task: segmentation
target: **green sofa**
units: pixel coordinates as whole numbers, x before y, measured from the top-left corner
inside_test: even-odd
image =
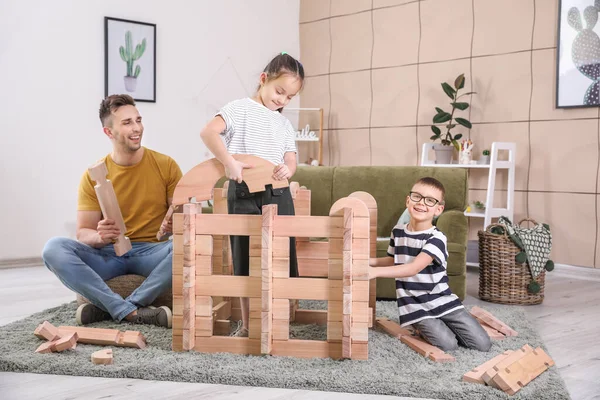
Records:
[[[410,167],[349,166],[345,167],[299,167],[290,181],[295,181],[311,190],[311,215],[327,216],[330,208],[335,201],[356,191],[364,191],[369,193],[376,199],[378,208],[378,230],[377,257],[386,256],[391,231],[405,209],[405,200],[414,182],[423,177],[430,176],[439,180],[446,189],[446,209],[438,219],[436,225],[447,237],[449,257],[447,269],[450,289],[462,300],[465,296],[466,288],[466,253],[468,226],[467,219],[463,213],[467,202],[468,182],[466,169],[457,168]],[[393,279],[384,278],[377,281],[377,298],[395,298],[395,283]]]

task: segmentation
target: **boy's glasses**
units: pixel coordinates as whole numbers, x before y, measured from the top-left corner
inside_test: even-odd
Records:
[[[428,197],[424,196],[419,193],[410,191],[412,192],[409,192],[409,197],[413,202],[418,203],[423,199],[424,200],[424,204],[429,207],[432,207],[442,202],[432,197]]]

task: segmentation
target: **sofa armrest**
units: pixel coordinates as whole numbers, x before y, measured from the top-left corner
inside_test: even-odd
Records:
[[[468,236],[468,223],[467,218],[462,211],[450,210],[442,213],[437,220],[436,227],[445,234],[448,243],[455,243],[461,245],[467,246]]]

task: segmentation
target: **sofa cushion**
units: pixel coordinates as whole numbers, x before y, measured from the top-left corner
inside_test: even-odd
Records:
[[[306,186],[311,192],[311,215],[316,216],[327,216],[333,203],[332,199],[333,187],[333,175],[335,167],[311,167],[299,166],[295,174],[290,181],[296,181],[302,186]]]

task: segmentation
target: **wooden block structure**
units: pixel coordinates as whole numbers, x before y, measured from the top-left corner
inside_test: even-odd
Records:
[[[495,357],[481,365],[464,374],[463,381],[482,384],[487,384],[503,391],[510,395],[513,395],[555,363],[540,347],[533,349],[530,345],[525,345],[515,351],[507,351]]]
[[[227,188],[211,188],[223,172],[212,159],[195,167],[182,178],[175,191],[174,205],[183,205],[183,213],[173,213],[173,351],[227,352],[245,354],[266,354],[305,357],[368,359],[368,329],[373,322],[375,296],[370,296],[370,283],[368,279],[368,261],[375,248],[376,235],[372,235],[371,215],[376,215],[376,202],[371,198],[368,206],[363,199],[369,199],[367,193],[341,199],[333,205],[329,216],[310,216],[310,192],[294,183],[290,185],[296,208],[296,216],[279,216],[275,205],[264,206],[262,215],[227,215]],[[229,235],[250,236],[250,276],[232,276]],[[243,175],[251,192],[264,190],[265,184],[274,182],[282,188],[282,181],[269,181],[274,166],[256,157],[234,155],[236,159],[254,165],[254,176]],[[298,322],[310,321],[327,324],[327,341],[295,340],[289,338],[289,324],[294,318]],[[240,319],[238,297],[250,298],[249,333],[248,338],[218,336],[229,333],[229,318]],[[289,237],[296,237],[300,278],[289,278]],[[297,299],[327,300],[329,309],[323,311],[297,310]],[[212,199],[214,203],[214,214],[202,214],[200,206],[188,202],[193,196],[197,202]],[[328,241],[312,242],[311,237],[328,238]]]
[[[90,178],[96,182],[95,189],[102,213],[103,218],[109,218],[115,221],[120,233],[114,245],[114,249],[117,256],[121,256],[131,250],[132,246],[128,237],[125,236],[126,230],[122,215],[114,189],[110,180],[107,180],[108,171],[105,163],[102,161],[88,168]]]

